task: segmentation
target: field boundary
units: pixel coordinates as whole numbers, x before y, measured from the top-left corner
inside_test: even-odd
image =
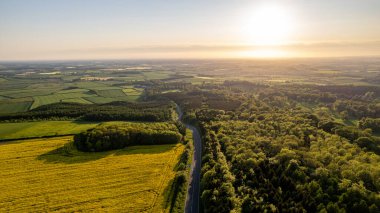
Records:
[[[48,138],[61,137],[68,136],[72,136],[76,134],[61,134],[59,135],[52,135],[46,136],[30,137],[19,138],[5,139],[0,139],[0,144],[4,142],[8,142],[22,140],[37,139]]]

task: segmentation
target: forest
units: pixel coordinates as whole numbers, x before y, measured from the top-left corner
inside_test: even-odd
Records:
[[[377,88],[352,87],[343,89],[339,86],[330,87],[290,85],[284,86],[263,85],[242,81],[227,81],[222,84],[214,85],[209,84],[177,94],[164,95],[178,102],[185,110],[185,119],[197,125],[203,134],[203,151],[201,181],[201,199],[204,212],[228,212],[232,211],[251,212],[342,212],[378,212],[380,208],[380,137],[378,137],[380,114],[379,94]],[[223,108],[213,103],[216,101],[226,103]]]

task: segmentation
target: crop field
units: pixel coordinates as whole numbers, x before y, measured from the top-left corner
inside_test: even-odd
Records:
[[[136,88],[132,86],[128,86],[124,88],[123,91],[123,92],[129,96],[137,96],[141,95],[144,90],[143,88]]]
[[[62,94],[67,93],[82,93],[90,91],[87,89],[83,89],[77,88],[79,89],[70,89],[62,90],[56,93]]]
[[[1,92],[0,94],[7,97],[13,98],[17,98],[32,97],[36,95],[48,95],[55,91],[51,89],[50,90],[46,90],[32,89],[24,89],[22,90],[13,90]]]
[[[71,98],[69,99],[63,99],[62,102],[73,103],[89,104],[91,104],[93,103],[89,101],[82,98]]]
[[[143,72],[143,73],[147,80],[152,80],[163,79],[168,78],[171,73],[167,72],[162,72],[164,71],[158,72],[150,71],[147,71]]]
[[[70,121],[36,121],[34,122],[10,123],[0,123],[0,139],[10,139],[27,138],[47,136],[64,135],[71,134],[75,134],[88,129],[95,127],[99,123],[85,123]]]
[[[93,89],[100,88],[108,86],[106,85],[98,82],[86,81],[81,81],[83,82],[78,82],[70,84],[71,86],[75,86],[80,88],[89,89]]]
[[[174,168],[184,148],[182,144],[172,145],[135,146],[120,150],[97,153],[85,153],[76,151],[68,146],[69,152],[63,152],[61,147],[70,143],[73,137],[59,137],[55,138],[26,140],[22,141],[4,143],[0,145],[0,184],[0,212],[49,212],[53,211],[74,212],[86,211],[137,212],[168,212],[170,201],[166,196],[169,185],[175,174]]]
[[[32,105],[32,101],[24,101],[22,102],[0,102],[0,113],[11,113],[24,112],[28,110],[31,106]]]
[[[138,81],[145,80],[145,76],[141,74],[139,75],[134,75],[119,77],[117,78],[125,81]]]
[[[39,106],[45,105],[48,104],[60,102],[61,100],[77,98],[88,97],[92,96],[91,94],[81,93],[59,93],[61,94],[55,93],[57,94],[42,96],[36,96],[34,97],[34,101],[31,107],[31,109],[33,109]]]
[[[95,90],[95,91],[99,96],[106,97],[121,97],[125,96],[124,92],[120,89],[110,89],[108,90]]]

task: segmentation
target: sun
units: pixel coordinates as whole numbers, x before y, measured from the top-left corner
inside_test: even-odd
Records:
[[[287,8],[279,5],[273,4],[268,4],[266,5],[262,5],[255,8],[251,11],[247,13],[243,19],[242,33],[244,37],[245,42],[252,45],[258,45],[267,46],[280,45],[288,42],[290,38],[293,31],[294,25],[294,21],[290,13]]]

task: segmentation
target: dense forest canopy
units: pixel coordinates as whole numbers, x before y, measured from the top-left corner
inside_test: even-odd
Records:
[[[202,161],[201,198],[205,212],[228,212],[234,210],[245,212],[298,212],[307,211],[338,212],[342,211],[359,212],[378,212],[380,208],[380,139],[378,135],[379,129],[380,109],[378,88],[329,86],[330,87],[299,85],[263,85],[242,81],[227,81],[223,84],[213,85],[206,85],[179,93],[164,94],[164,96],[178,102],[185,110],[185,119],[198,125],[203,135],[203,157]],[[211,103],[215,100],[226,104],[224,108]]]

